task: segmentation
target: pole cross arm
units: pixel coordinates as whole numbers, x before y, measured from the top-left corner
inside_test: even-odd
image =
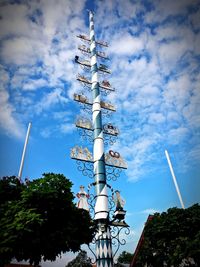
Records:
[[[123,158],[122,158],[118,152],[113,152],[111,149],[108,154],[107,152],[105,155],[105,165],[118,168],[127,169],[127,165]],[[77,146],[75,146],[75,147],[71,149],[71,153],[70,155],[72,159],[80,160],[81,161],[94,162],[92,154],[88,149],[89,148],[84,148]]]
[[[90,102],[86,96],[77,94],[74,94],[74,100],[83,104],[86,104],[92,106],[92,102]],[[102,101],[101,100],[100,104],[102,108],[112,111],[116,111],[116,109],[112,104]]]
[[[84,41],[86,41],[90,42],[90,38],[86,35],[84,34],[80,34],[78,35],[77,36],[77,37]],[[106,41],[98,40],[97,39],[96,44],[106,47],[108,47],[108,43]]]
[[[111,91],[114,92],[115,90],[107,80],[103,80],[103,81],[99,83],[99,87],[105,90]],[[84,76],[79,74],[78,73],[77,80],[91,86],[92,84],[93,83]]]

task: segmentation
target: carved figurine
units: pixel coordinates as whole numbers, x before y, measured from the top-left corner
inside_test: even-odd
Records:
[[[105,80],[103,80],[102,83],[103,86],[110,87],[110,85],[109,81]]]
[[[121,197],[120,192],[121,191],[116,190],[115,193],[116,194],[114,197],[114,193],[112,196],[113,200],[115,203],[116,207],[116,211],[120,210],[123,211],[123,208],[125,204],[125,200]]]
[[[80,190],[76,195],[78,199],[77,206],[80,209],[84,209],[88,211],[89,211],[89,207],[87,199],[89,198],[89,194],[87,194],[84,190],[84,186],[81,185],[80,188]]]
[[[114,192],[112,196],[114,203],[115,201],[116,209],[113,216],[112,225],[117,226],[124,227],[128,227],[128,225],[125,221],[125,217],[126,211],[123,209],[125,204],[125,200],[120,196],[120,191],[116,190],[115,192],[115,196],[114,197]]]

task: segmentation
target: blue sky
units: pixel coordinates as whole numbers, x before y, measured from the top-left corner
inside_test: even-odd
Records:
[[[133,252],[148,214],[180,205],[163,150],[168,149],[186,208],[200,201],[199,189],[200,185],[199,169],[200,165],[200,10],[200,0],[155,0],[133,1],[129,0],[119,1],[69,1],[65,0],[37,1],[18,1],[1,1],[0,16],[0,127],[1,152],[0,157],[1,164],[0,175],[18,175],[19,166],[27,127],[31,120],[32,125],[23,174],[23,178],[27,177],[31,179],[38,178],[45,172],[62,173],[74,182],[73,191],[78,192],[80,183],[86,185],[93,181],[77,172],[75,161],[70,159],[70,148],[77,144],[84,145],[74,125],[77,115],[84,114],[77,103],[73,101],[73,93],[79,93],[83,89],[76,79],[76,75],[84,71],[74,63],[74,56],[79,53],[77,47],[81,42],[75,35],[82,33],[88,34],[88,18],[87,7],[95,10],[95,28],[97,38],[109,42],[109,47],[105,51],[111,58],[107,63],[112,72],[109,80],[116,89],[116,93],[103,98],[115,105],[118,111],[109,119],[104,122],[111,122],[120,128],[120,136],[116,144],[111,149],[119,152],[126,160],[129,167],[112,186],[121,190],[122,196],[126,199],[127,221],[131,228],[131,234],[124,249]],[[67,254],[57,261],[56,266],[63,266],[71,255]],[[43,266],[52,266],[49,262]],[[87,144],[90,150],[92,144]]]

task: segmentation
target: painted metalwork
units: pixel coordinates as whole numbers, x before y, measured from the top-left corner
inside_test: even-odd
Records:
[[[105,160],[107,165],[113,166],[119,168],[127,169],[127,164],[121,156],[120,153],[116,152],[115,152],[112,150],[109,151],[109,152],[105,154]]]
[[[113,226],[111,229],[112,246],[116,248],[113,254],[113,256],[114,258],[119,249],[121,245],[125,245],[126,243],[126,242],[125,238],[121,238],[121,236],[127,235],[127,237],[130,233],[130,231],[129,226],[122,227],[118,226]]]
[[[103,60],[108,59],[107,55],[101,50],[97,51],[96,46],[102,46],[107,47],[109,43],[102,41],[95,41],[94,20],[93,13],[89,10],[89,17],[90,37],[81,34],[77,36],[88,45],[81,45],[77,48],[89,58],[85,60],[75,55],[75,62],[79,64],[84,70],[91,70],[91,80],[86,76],[78,74],[77,79],[84,87],[84,91],[79,94],[74,94],[74,100],[78,102],[83,110],[92,115],[92,123],[89,118],[78,117],[76,121],[76,126],[82,138],[93,143],[93,154],[86,147],[76,146],[71,149],[71,158],[76,160],[78,170],[82,172],[82,175],[92,178],[94,182],[89,185],[87,194],[88,198],[88,205],[87,209],[96,223],[96,234],[89,248],[90,248],[94,256],[94,261],[97,267],[113,267],[113,258],[116,254],[120,245],[125,244],[125,240],[120,238],[120,234],[124,228],[126,235],[129,231],[128,226],[124,221],[126,212],[123,208],[122,204],[123,202],[119,193],[117,194],[110,185],[106,181],[115,181],[119,177],[122,170],[127,168],[127,164],[118,152],[110,150],[106,153],[104,151],[104,146],[108,144],[111,145],[115,142],[119,132],[118,128],[110,123],[102,124],[102,117],[109,117],[113,111],[116,111],[115,107],[111,104],[101,100],[101,95],[107,95],[115,90],[105,76],[111,72],[105,64],[97,64],[97,56]],[[89,90],[92,94],[92,101],[86,95]],[[92,185],[96,193],[93,194],[89,192]],[[112,246],[116,248],[116,252],[112,253]],[[96,246],[96,252],[94,253],[92,247]],[[99,73],[103,76],[99,82]],[[114,192],[118,196],[114,199]],[[107,193],[111,189],[111,194]],[[82,209],[84,205],[80,204]],[[86,88],[87,92],[85,93]]]
[[[85,161],[76,160],[77,168],[82,174],[84,176],[86,176],[92,179],[93,179],[93,162],[89,162]]]
[[[77,36],[77,37],[85,41],[90,42],[91,39],[86,35],[80,34],[78,35]],[[108,47],[108,43],[104,41],[100,40],[98,40],[97,39],[96,44],[106,47]]]
[[[88,119],[83,117],[78,117],[76,121],[76,125],[77,127],[82,128],[89,130],[93,130],[92,122]]]
[[[117,136],[119,133],[119,132],[118,128],[110,123],[106,124],[105,123],[103,127],[104,129],[104,133],[111,135]]]
[[[89,119],[82,117],[78,117],[75,124],[79,133],[79,134],[83,140],[87,140],[92,143],[93,141],[93,132],[92,134],[93,128],[92,123]],[[104,145],[112,145],[117,141],[117,137],[119,133],[119,130],[114,126],[110,123],[103,125],[104,141]]]
[[[93,157],[92,154],[88,149],[87,147],[77,146],[75,146],[75,147],[71,149],[71,153],[70,155],[72,159],[75,159],[80,161],[93,162],[94,164],[99,161],[101,160],[101,163],[103,160],[104,165],[114,167],[116,168],[127,169],[127,165],[123,158],[121,157],[120,153],[116,152],[112,151],[114,150],[109,150],[109,152],[104,155],[104,151],[100,158],[101,159],[97,158],[95,151],[93,149]],[[103,136],[103,129],[101,129],[101,136]],[[98,137],[98,139],[96,140],[101,139],[100,142],[101,142],[102,138],[103,137],[99,138],[99,134]],[[103,154],[103,158],[102,160],[102,156]],[[94,131],[92,132],[95,132],[95,128]]]
[[[93,162],[93,158],[91,153],[88,149],[87,147],[83,148],[78,146],[75,146],[75,147],[71,149],[71,153],[70,155],[72,159],[76,159],[82,161]]]
[[[106,168],[107,180],[109,181],[113,180],[111,181],[115,181],[119,178],[122,171],[122,170],[121,168],[117,168],[113,166],[108,166],[107,164]]]
[[[115,88],[113,88],[108,80],[104,80],[101,82],[99,82],[99,85],[100,89],[105,89],[103,90],[108,91],[107,94],[115,91]],[[91,84],[92,84],[90,80],[86,77],[83,75],[78,74],[77,76],[77,80],[81,82],[85,87],[85,85],[89,88],[91,88]]]
[[[75,58],[75,62],[86,68],[90,68],[92,67],[90,61],[81,59],[80,60],[79,56],[76,55]],[[105,73],[110,74],[111,72],[105,64],[100,64],[98,68],[96,69],[99,71]]]
[[[96,44],[95,40],[94,23],[94,19],[93,14],[90,10],[89,14],[90,24],[90,41],[91,63],[91,70],[92,80],[91,78],[92,86],[91,84],[93,99],[93,115],[94,143],[93,148],[94,170],[95,188],[96,192],[95,215],[94,219],[95,219],[97,223],[96,246],[96,261],[97,267],[106,266],[111,267],[113,266],[112,245],[111,241],[110,228],[107,222],[108,222],[109,217],[108,198],[106,180],[106,174],[104,152],[104,143],[102,121],[102,116],[101,111],[102,103],[100,99],[100,93],[98,77],[98,71],[102,65],[98,69],[97,63]],[[106,72],[108,68],[104,67],[104,72]]]
[[[79,45],[78,48],[84,55],[89,56],[90,54],[90,48],[85,46],[86,45]],[[100,51],[96,51],[97,56],[102,58],[103,59],[107,60],[110,59],[106,56],[105,52]]]
[[[74,96],[74,100],[83,104],[86,104],[91,106],[93,105],[87,97],[83,95],[77,94],[75,92]],[[115,107],[113,107],[115,106],[111,104],[103,101],[100,101],[100,105],[102,109],[103,108],[111,111],[116,111]]]

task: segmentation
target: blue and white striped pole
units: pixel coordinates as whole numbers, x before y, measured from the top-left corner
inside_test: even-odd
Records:
[[[92,87],[93,103],[92,110],[93,118],[94,140],[93,150],[94,168],[94,174],[96,194],[95,215],[95,219],[98,225],[98,232],[96,238],[96,247],[97,267],[112,267],[113,265],[112,246],[111,241],[110,228],[108,224],[109,220],[108,199],[106,180],[106,175],[104,153],[104,144],[102,122],[102,118],[100,100],[100,94],[98,78],[97,56],[96,51],[96,47],[94,27],[94,20],[93,13],[89,10],[90,30],[90,43],[91,61]]]

